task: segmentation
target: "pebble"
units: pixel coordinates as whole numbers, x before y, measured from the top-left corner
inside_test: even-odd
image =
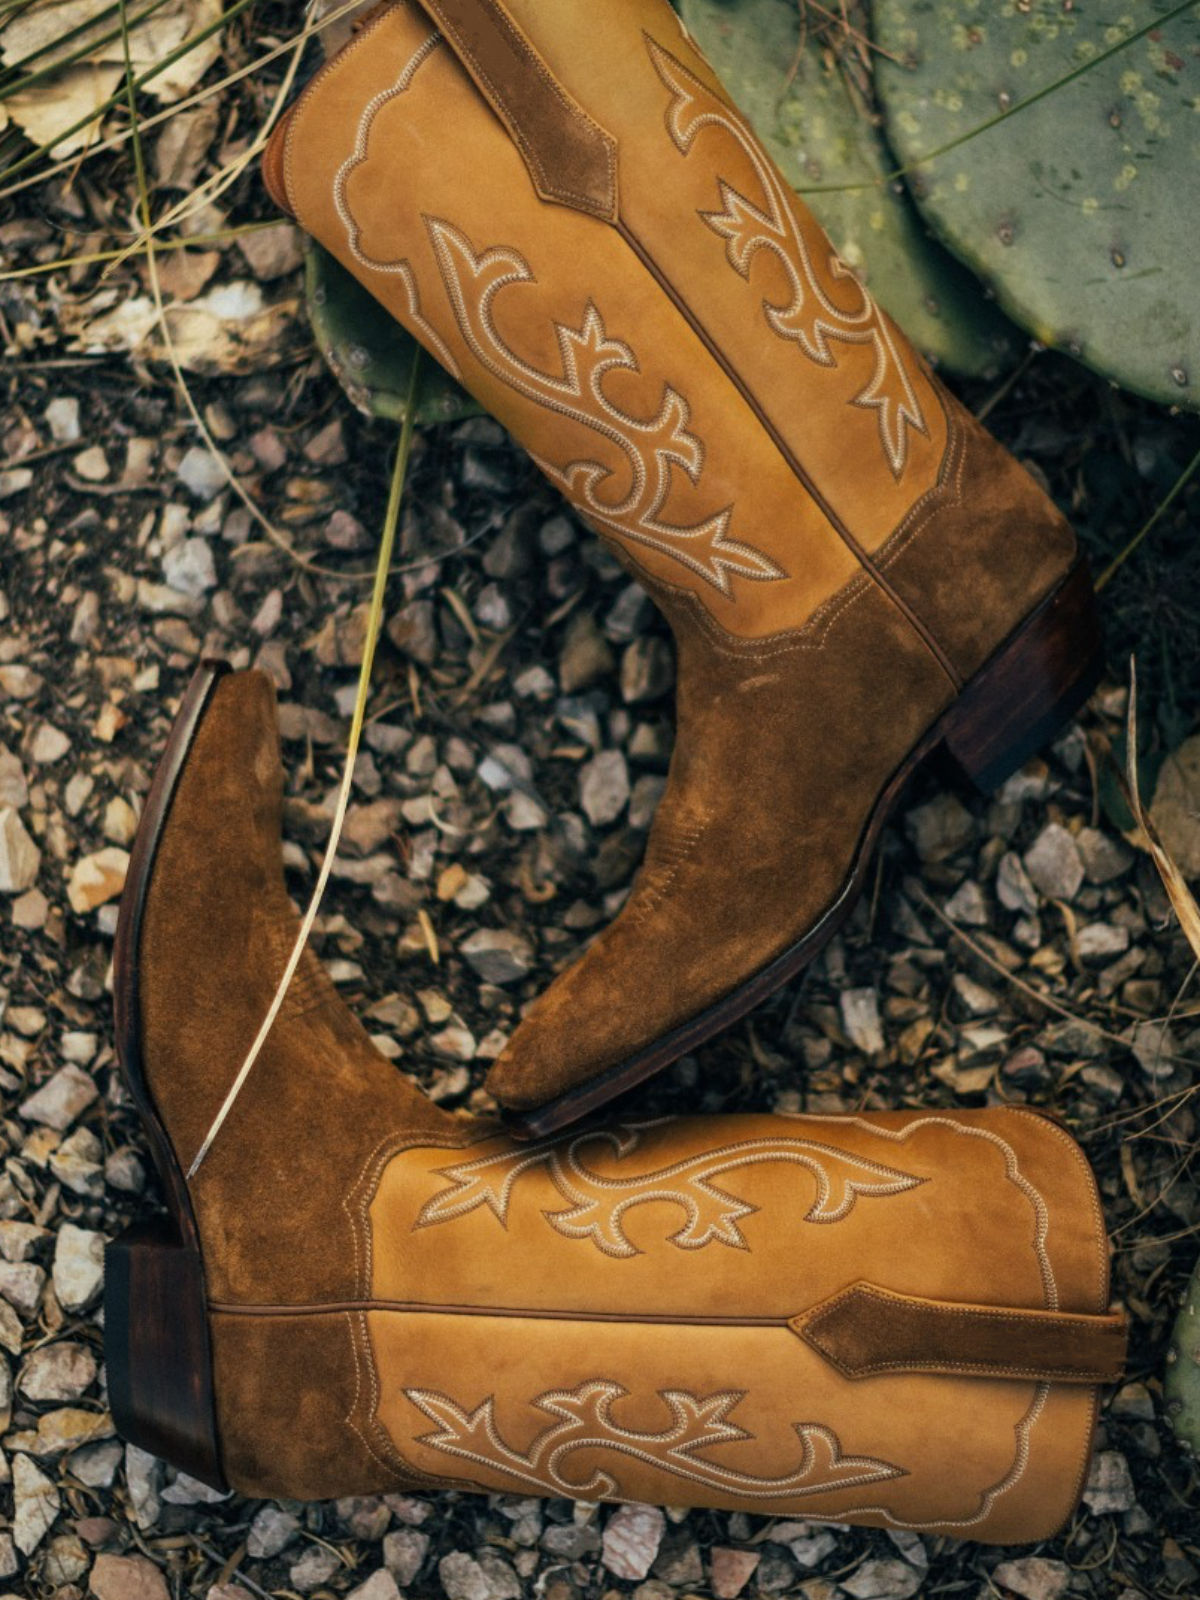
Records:
[[[452,1552],[441,1558],[438,1564],[438,1572],[442,1589],[449,1600],[490,1600],[490,1587],[487,1577],[479,1563],[466,1552]]]
[[[480,978],[487,982],[504,985],[518,981],[529,973],[533,964],[533,947],[525,936],[509,930],[480,928],[460,944],[460,950]]]
[[[53,439],[57,443],[76,443],[81,437],[79,419],[80,404],[76,397],[60,396],[49,402],[45,410],[45,418]]]
[[[32,737],[29,747],[29,757],[36,765],[52,765],[63,757],[71,748],[71,741],[68,735],[49,722],[44,722],[39,724]]]
[[[27,1319],[35,1312],[40,1300],[46,1277],[45,1270],[33,1263],[14,1263],[0,1261],[0,1296],[23,1317]]]
[[[392,1573],[384,1567],[373,1572],[367,1579],[350,1590],[347,1595],[347,1600],[400,1600],[400,1590]]]
[[[1130,937],[1128,928],[1119,925],[1099,922],[1086,924],[1079,929],[1076,938],[1076,949],[1081,959],[1105,960],[1121,954],[1129,948]]]
[[[45,681],[42,675],[27,666],[17,663],[0,666],[0,688],[8,697],[18,700],[31,700],[37,697],[44,686]]]
[[[99,1092],[93,1080],[72,1063],[60,1069],[31,1096],[20,1105],[20,1115],[25,1119],[61,1132],[65,1131],[80,1113],[96,1100]]]
[[[1080,830],[1076,838],[1076,843],[1088,883],[1102,885],[1111,882],[1125,874],[1133,864],[1134,854],[1123,843],[1100,830],[1088,827]]]
[[[312,1545],[289,1570],[289,1576],[292,1587],[303,1593],[322,1587],[343,1567],[337,1554],[321,1545]]]
[[[641,1504],[622,1504],[609,1518],[602,1535],[602,1561],[605,1568],[619,1579],[636,1582],[646,1578],[658,1554],[666,1526],[665,1517],[659,1508]]]
[[[1014,852],[1009,851],[1001,859],[997,870],[996,885],[997,898],[1008,911],[1023,913],[1027,916],[1034,917],[1038,909],[1038,898],[1021,858]]]
[[[922,862],[941,861],[955,854],[973,840],[975,832],[975,820],[958,799],[950,793],[942,793],[927,803],[909,811],[905,819],[905,827]]]
[[[99,1232],[83,1229],[71,1223],[65,1223],[59,1229],[55,1248],[52,1277],[55,1293],[63,1309],[72,1312],[80,1311],[95,1298],[103,1284],[105,1235]]]
[[[12,902],[12,922],[15,927],[27,931],[38,931],[45,926],[49,911],[49,903],[45,895],[35,887],[27,891]]]
[[[268,1504],[261,1507],[252,1520],[247,1539],[247,1553],[253,1559],[270,1559],[280,1554],[294,1539],[301,1527],[300,1518],[273,1505]]]
[[[587,818],[595,828],[616,821],[630,798],[630,786],[628,768],[624,754],[618,750],[603,750],[582,767],[579,777],[580,802]]]
[[[155,1526],[161,1510],[160,1493],[164,1466],[158,1459],[130,1443],[125,1448],[125,1476],[131,1505],[137,1526],[144,1530]]]
[[[1082,1501],[1094,1515],[1105,1515],[1129,1511],[1136,1505],[1136,1498],[1130,1470],[1125,1457],[1117,1451],[1101,1451],[1093,1459]]]
[[[620,691],[623,702],[630,705],[647,703],[658,699],[669,692],[675,682],[675,662],[673,653],[667,640],[657,635],[645,635],[632,641],[623,652],[620,671]]]
[[[23,467],[0,469],[0,502],[9,499],[23,493],[31,487],[34,481],[34,475],[31,469]]]
[[[72,1452],[67,1463],[68,1470],[88,1487],[101,1488],[112,1486],[124,1455],[124,1447],[118,1440],[112,1439],[81,1446]]]
[[[52,1480],[46,1476],[31,1458],[24,1454],[16,1454],[12,1463],[12,1476],[14,1503],[13,1536],[17,1547],[27,1556],[33,1552],[54,1523],[60,1507],[60,1498]],[[99,1600],[109,1600],[104,1595]]]
[[[67,886],[67,896],[72,909],[79,915],[85,914],[119,897],[123,889],[130,859],[128,851],[116,846],[108,846],[79,860],[72,870]]]
[[[169,549],[163,559],[164,578],[169,589],[193,599],[200,598],[217,586],[217,575],[211,546],[206,539],[195,537],[182,540]]]
[[[716,1600],[736,1600],[758,1568],[761,1558],[757,1552],[729,1547],[717,1546],[710,1551],[710,1569],[713,1594]]]
[[[854,1600],[905,1600],[919,1593],[925,1579],[925,1574],[916,1570],[906,1562],[896,1559],[866,1559],[850,1577],[840,1579],[842,1590]]]
[[[1174,1070],[1174,1062],[1178,1047],[1171,1029],[1165,1024],[1153,1021],[1137,1022],[1129,1033],[1130,1049],[1142,1070],[1152,1081],[1169,1078]]]
[[[989,919],[987,901],[981,886],[975,880],[967,879],[960,886],[945,902],[944,911],[952,921],[970,926],[987,927]]]
[[[1041,832],[1022,860],[1030,881],[1045,898],[1070,902],[1074,897],[1084,880],[1084,868],[1079,849],[1074,838],[1060,823],[1050,823]]]
[[[164,1574],[154,1563],[140,1555],[122,1556],[104,1553],[97,1557],[90,1576],[89,1585],[97,1600],[171,1600]]]
[[[839,1006],[843,1029],[853,1045],[867,1055],[873,1055],[883,1050],[884,1043],[877,996],[873,988],[852,988],[843,990],[839,998]]]
[[[0,809],[0,893],[21,894],[33,886],[40,867],[41,851],[26,830],[15,808],[7,805]]]
[[[559,682],[564,693],[570,695],[588,687],[611,672],[614,664],[612,649],[591,615],[583,611],[577,611],[568,624],[558,666]]]
[[[382,1552],[385,1565],[401,1588],[406,1588],[414,1582],[427,1556],[430,1542],[429,1536],[414,1528],[399,1528],[386,1533],[383,1541]]]
[[[98,445],[92,445],[76,455],[72,464],[75,475],[87,482],[99,483],[105,481],[110,476],[111,468],[104,450]]]
[[[1059,1600],[1066,1594],[1070,1584],[1071,1570],[1065,1563],[1040,1557],[1028,1557],[1005,1562],[994,1570],[992,1576],[995,1582],[1025,1600]]]
[[[24,1362],[18,1381],[18,1389],[26,1399],[37,1402],[68,1402],[80,1399],[96,1379],[98,1368],[96,1358],[89,1346],[73,1341],[61,1341],[36,1348]]]
[[[177,467],[177,477],[195,498],[202,501],[210,501],[226,487],[228,480],[222,464],[206,446],[194,445],[188,448]]]
[[[27,804],[28,798],[28,787],[22,763],[7,747],[0,745],[0,806],[11,807],[18,810]]]

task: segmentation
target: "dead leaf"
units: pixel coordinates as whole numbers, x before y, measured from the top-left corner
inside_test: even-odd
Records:
[[[1185,877],[1193,880],[1200,877],[1200,735],[1186,741],[1164,761],[1159,773],[1149,814],[1163,844]]]

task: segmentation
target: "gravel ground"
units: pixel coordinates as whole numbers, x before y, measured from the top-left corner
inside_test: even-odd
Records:
[[[220,1499],[115,1439],[104,1405],[101,1243],[159,1204],[156,1179],[114,1070],[109,973],[117,899],[141,802],[190,669],[203,653],[266,668],[279,684],[288,771],[286,863],[297,901],[311,888],[332,807],[361,643],[366,584],[329,576],[370,568],[396,429],[359,419],[319,364],[299,315],[296,243],[283,228],[205,262],[206,284],[257,275],[275,312],[264,344],[214,349],[195,397],[253,499],[303,552],[304,566],[269,541],[210,466],[162,365],[73,348],[80,317],[97,315],[95,271],[75,268],[0,287],[6,364],[0,466],[0,1081],[5,1165],[0,1173],[0,1593],[130,1600],[279,1594],[571,1600],[585,1596],[991,1596],[1192,1596],[1200,1593],[1197,1473],[1164,1426],[1160,1381],[1172,1314],[1196,1253],[1193,1084],[1200,1042],[1190,958],[1150,864],[1120,836],[1107,760],[1126,715],[1128,651],[1138,649],[1150,762],[1195,732],[1200,686],[1195,490],[1181,494],[1106,593],[1111,674],[1076,727],[989,800],[923,775],[887,834],[873,883],[848,927],[808,974],[644,1090],[644,1110],[811,1109],[1030,1102],[1061,1112],[1096,1163],[1115,1246],[1115,1286],[1134,1318],[1130,1381],[1108,1402],[1085,1504],[1063,1536],[1031,1553],[749,1516],[608,1508],[493,1496],[385,1497],[306,1506]],[[488,420],[433,429],[417,441],[385,644],[342,857],[317,931],[318,952],[385,1052],[443,1103],[488,1109],[484,1073],[524,1006],[618,909],[643,848],[671,746],[672,651],[653,611]],[[1196,446],[1195,425],[1119,396],[1068,362],[1040,354],[1012,387],[967,394],[1069,509],[1100,566],[1154,509]],[[65,184],[0,228],[7,259],[34,264],[91,237],[97,191]],[[119,307],[145,288],[126,267],[108,304]],[[199,250],[179,253],[176,292],[186,293]]]

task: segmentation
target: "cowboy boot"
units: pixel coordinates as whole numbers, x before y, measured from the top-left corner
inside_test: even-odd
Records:
[[[193,680],[148,798],[122,903],[114,970],[120,1059],[163,1177],[170,1214],[109,1246],[105,1314],[109,1400],[123,1435],[210,1483],[258,1496],[308,1498],[437,1486],[792,1513],[1008,1542],[1047,1536],[1071,1514],[1084,1480],[1099,1387],[1120,1373],[1123,1318],[1108,1309],[1108,1259],[1094,1183],[1080,1150],[1059,1126],[1032,1110],[634,1120],[523,1145],[500,1127],[435,1108],[369,1042],[310,952],[263,1050],[197,1171],[194,1164],[265,1012],[299,924],[282,882],[279,825],[282,788],[272,686],[262,673],[225,674],[213,664]]]
[[[1061,726],[1094,684],[1100,661],[1091,587],[1069,526],[1033,481],[946,391],[837,255],[723,91],[664,0],[398,0],[377,10],[353,42],[319,73],[274,136],[263,165],[270,190],[517,438],[662,607],[678,645],[678,729],[673,761],[640,873],[620,915],[532,1006],[490,1073],[489,1088],[532,1134],[554,1130],[692,1049],[809,963],[850,914],[885,818],[911,771],[943,749],[984,789],[998,784]]]

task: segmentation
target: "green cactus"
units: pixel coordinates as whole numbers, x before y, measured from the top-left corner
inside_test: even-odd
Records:
[[[417,347],[413,339],[330,253],[310,239],[306,245],[305,283],[308,313],[318,347],[352,403],[366,414],[402,422],[414,353]],[[428,361],[424,364],[415,421],[421,425],[458,419],[477,414],[480,408],[443,369]]]
[[[1200,408],[1200,308],[1195,269],[1200,163],[1200,8],[1170,0],[1089,0],[873,0],[873,34],[881,49],[876,84],[890,141],[921,209],[938,236],[988,284],[1008,313],[1040,341],[1070,353],[1120,384],[1164,403]]]
[[[684,22],[792,185],[805,197],[840,252],[919,347],[937,363],[963,375],[991,376],[1011,365],[1025,342],[1021,334],[985,297],[977,282],[931,237],[901,184],[885,181],[895,164],[868,108],[860,102],[820,33],[820,16],[808,17],[805,47],[801,49],[801,4],[796,0],[676,0]],[[823,186],[851,186],[839,193]]]
[[[1164,1389],[1167,1413],[1177,1437],[1195,1453],[1200,1453],[1200,1262],[1190,1282],[1174,1330],[1168,1353]]]

